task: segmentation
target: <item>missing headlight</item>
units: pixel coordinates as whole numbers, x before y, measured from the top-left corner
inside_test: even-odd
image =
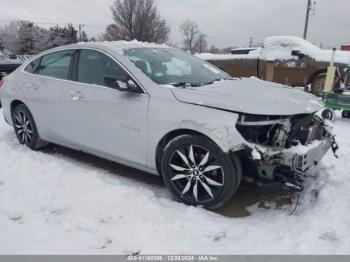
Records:
[[[289,116],[290,117],[282,116],[270,116],[248,115],[242,114],[237,123],[237,129],[245,139],[249,142],[276,148],[289,148],[299,144],[306,145],[312,142],[312,141],[322,139],[324,135],[323,121],[318,119],[314,114],[308,114]]]
[[[241,116],[237,124],[237,129],[241,134],[247,141],[259,144],[264,145],[281,148],[285,147],[288,139],[288,135],[290,131],[290,119],[277,116],[268,117],[268,116],[242,115]]]

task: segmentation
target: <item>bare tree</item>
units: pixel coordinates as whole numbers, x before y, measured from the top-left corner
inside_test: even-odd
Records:
[[[108,41],[120,40],[120,36],[119,29],[116,24],[109,24],[106,29],[106,32],[102,35],[102,39]]]
[[[162,19],[154,2],[154,0],[115,0],[111,7],[113,18],[116,24],[109,25],[106,30],[106,33],[102,36],[107,40],[135,40],[159,43],[163,43],[167,41],[169,37],[170,29],[165,19]]]
[[[167,45],[174,48],[178,48],[178,46],[175,42],[171,41],[167,41],[169,42],[166,42],[166,46]]]
[[[209,52],[212,53],[216,54],[217,53],[221,53],[221,49],[213,45],[211,45]]]
[[[208,44],[207,39],[207,35],[203,33],[200,33],[195,44],[195,51],[201,53],[206,52],[207,50]]]
[[[184,36],[184,49],[192,54],[195,53],[195,44],[200,33],[201,33],[198,26],[195,22],[190,20],[185,20],[180,27],[180,31]]]

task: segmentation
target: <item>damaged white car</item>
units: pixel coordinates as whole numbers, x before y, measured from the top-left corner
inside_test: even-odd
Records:
[[[254,79],[235,79],[210,64],[177,49],[134,41],[132,42],[84,43],[61,47],[44,52],[23,65],[2,81],[0,91],[6,121],[13,126],[19,142],[35,150],[50,142],[86,152],[154,174],[161,175],[170,191],[180,200],[187,204],[213,209],[224,204],[232,198],[243,177],[269,183],[277,183],[298,190],[302,190],[302,180],[310,168],[318,164],[331,146],[335,152],[336,146],[330,127],[315,113],[322,109],[314,96],[276,84]]]

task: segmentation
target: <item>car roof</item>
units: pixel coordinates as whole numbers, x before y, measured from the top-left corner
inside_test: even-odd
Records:
[[[135,40],[132,41],[112,41],[90,42],[78,42],[80,43],[73,44],[57,47],[47,51],[55,51],[69,49],[93,48],[102,49],[109,49],[115,51],[120,54],[123,54],[125,50],[137,48],[172,48],[164,44],[158,44],[154,43],[142,42]]]

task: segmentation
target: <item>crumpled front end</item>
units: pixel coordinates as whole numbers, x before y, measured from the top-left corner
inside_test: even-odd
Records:
[[[303,177],[315,167],[317,167],[324,156],[331,147],[335,153],[337,147],[332,130],[331,123],[324,120],[316,114],[306,114],[291,116],[271,116],[251,115],[241,114],[236,127],[237,129],[247,142],[244,150],[241,156],[245,170],[248,179],[255,179],[264,184],[279,183],[298,191],[302,190]]]

